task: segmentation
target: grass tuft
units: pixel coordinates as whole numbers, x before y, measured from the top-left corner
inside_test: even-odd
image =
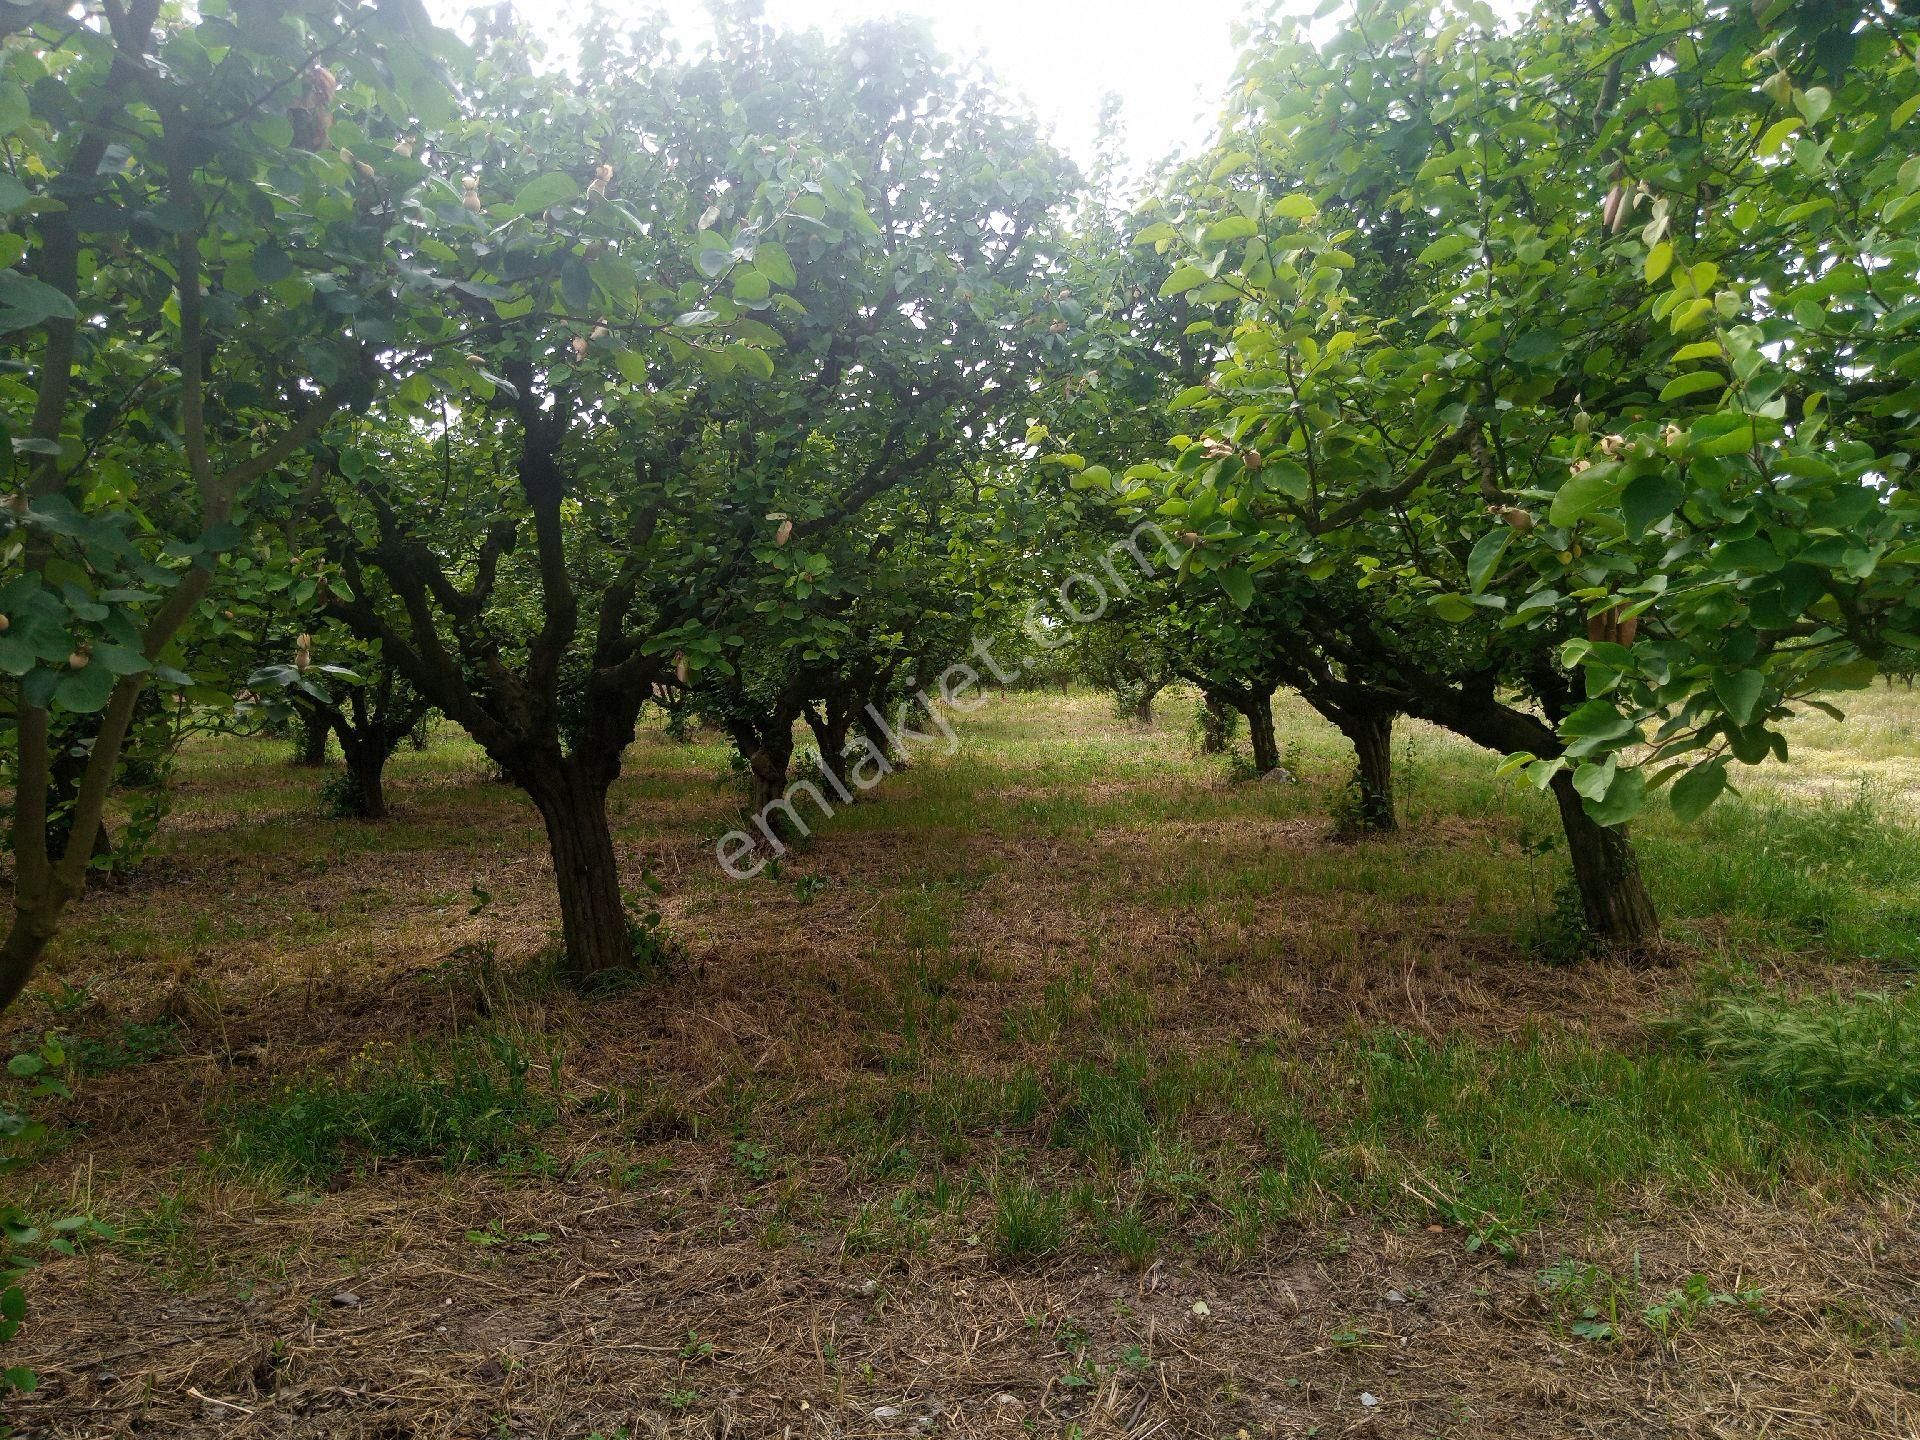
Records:
[[[1750,1087],[1797,1097],[1824,1111],[1912,1115],[1920,1104],[1920,996],[1871,993],[1848,999],[1833,997],[1797,1001],[1779,997],[1728,996],[1681,1026],[1681,1033],[1700,1053]]]

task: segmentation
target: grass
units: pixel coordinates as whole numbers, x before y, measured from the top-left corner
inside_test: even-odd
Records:
[[[343,1289],[381,1307],[288,1362],[300,1383],[435,1394],[389,1417],[426,1436],[490,1433],[501,1414],[534,1433],[872,1425],[875,1407],[937,1401],[960,1434],[977,1416],[1092,1434],[1152,1427],[1260,1435],[1278,1414],[1339,1434],[1364,1387],[1412,1434],[1557,1434],[1577,1417],[1627,1434],[1764,1424],[1759,1402],[1807,1407],[1806,1434],[1885,1434],[1920,1377],[1908,1250],[1920,1153],[1912,1125],[1918,768],[1903,752],[1920,700],[1872,691],[1858,731],[1811,721],[1793,736],[1805,768],[1760,773],[1692,828],[1654,807],[1635,834],[1674,943],[1658,967],[1541,958],[1565,867],[1548,802],[1492,775],[1493,758],[1413,724],[1395,742],[1403,833],[1354,845],[1331,835],[1351,755],[1297,704],[1280,707],[1291,785],[1236,783],[1231,761],[1196,753],[1179,696],[1143,731],[1088,694],[1013,696],[965,720],[959,755],[924,759],[818,829],[772,880],[726,881],[711,854],[740,801],[721,743],[643,730],[610,806],[627,880],[646,884],[670,958],[658,983],[587,997],[541,980],[556,931],[537,815],[454,733],[393,761],[394,822],[331,821],[282,744],[196,741],[150,873],[101,889],[78,911],[22,1030],[71,1035],[77,1097],[49,1110],[56,1140],[18,1177],[38,1214],[84,1205],[129,1237],[91,1258],[104,1280],[53,1267],[33,1300],[45,1345],[111,1355],[137,1327],[172,1338],[176,1296],[217,1315],[245,1290],[249,1328],[298,1337]],[[218,1348],[167,1373],[253,1409],[263,1398]],[[165,1379],[143,1394],[161,1427],[191,1428],[205,1406]],[[584,1322],[604,1340],[593,1378],[569,1371],[551,1337]],[[678,1352],[690,1331],[714,1339],[694,1385]]]
[[[1920,994],[1910,990],[1897,995],[1881,994],[1796,1000],[1775,996],[1724,996],[1678,1028],[1687,1041],[1723,1071],[1761,1092],[1788,1097],[1831,1115],[1863,1111],[1909,1116],[1920,1106]]]
[[[466,1037],[440,1046],[419,1044],[393,1057],[364,1057],[337,1073],[305,1075],[286,1081],[268,1098],[235,1102],[219,1116],[222,1141],[218,1157],[233,1167],[285,1181],[324,1181],[351,1167],[401,1159],[437,1161],[445,1167],[502,1162],[558,1117],[559,1053],[546,1056],[547,1086],[539,1084],[540,1041],[526,1042],[498,1033]]]

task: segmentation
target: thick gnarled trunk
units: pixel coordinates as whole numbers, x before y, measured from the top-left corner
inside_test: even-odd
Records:
[[[393,749],[376,738],[351,738],[343,731],[341,737],[343,755],[349,775],[358,795],[359,817],[370,820],[384,820],[390,818],[391,813],[384,789],[384,769]]]
[[[1269,774],[1279,769],[1280,761],[1271,694],[1254,692],[1239,707],[1248,724],[1255,771],[1261,775]]]
[[[632,966],[633,959],[617,859],[606,808],[607,786],[588,777],[576,761],[547,759],[516,767],[518,780],[533,800],[545,824],[561,912],[566,972],[575,983]]]
[[[1369,833],[1388,833],[1397,828],[1392,769],[1392,740],[1394,717],[1390,710],[1361,710],[1344,716],[1340,728],[1354,746],[1356,754],[1355,784],[1357,795],[1357,819],[1360,830]]]
[[[1556,774],[1551,783],[1568,843],[1572,868],[1587,929],[1598,939],[1631,950],[1642,949],[1658,937],[1658,916],[1641,875],[1638,859],[1624,826],[1602,826],[1589,817],[1568,771]]]
[[[329,737],[332,728],[330,718],[319,709],[303,705],[298,712],[299,732],[295,741],[295,753],[290,763],[300,767],[317,768],[326,764]]]

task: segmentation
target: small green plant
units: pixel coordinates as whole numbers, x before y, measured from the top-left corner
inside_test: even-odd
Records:
[[[661,1393],[661,1400],[668,1408],[676,1413],[684,1413],[699,1401],[700,1393],[696,1388],[668,1388]]]
[[[1129,1206],[1116,1212],[1104,1222],[1101,1233],[1104,1243],[1129,1270],[1143,1270],[1152,1262],[1160,1247],[1160,1237],[1137,1206]]]
[[[678,1355],[683,1360],[711,1359],[715,1354],[716,1348],[712,1342],[704,1338],[696,1331],[689,1330],[685,1343],[679,1348]]]
[[[1550,910],[1536,919],[1526,945],[1528,952],[1537,959],[1549,964],[1571,964],[1591,956],[1596,950],[1596,939],[1587,923],[1579,891],[1570,873],[1558,883],[1552,893]]]
[[[323,812],[331,819],[362,819],[368,815],[368,802],[358,778],[348,767],[328,774],[321,783],[319,796]]]
[[[1714,1291],[1705,1276],[1693,1273],[1678,1287],[1643,1307],[1640,1317],[1647,1328],[1662,1339],[1668,1339],[1686,1330],[1706,1311],[1723,1306],[1736,1305],[1753,1313],[1764,1311],[1763,1292],[1757,1288],[1746,1288],[1731,1293]]]
[[[149,1023],[128,1020],[122,1023],[117,1033],[103,1036],[78,1036],[66,1041],[66,1049],[73,1065],[81,1074],[92,1075],[149,1063],[175,1052],[179,1045],[177,1022],[168,1017]]]
[[[1598,1342],[1613,1341],[1620,1336],[1623,1288],[1610,1273],[1593,1264],[1564,1257],[1540,1272],[1538,1282],[1542,1290],[1562,1311],[1572,1316],[1567,1322],[1568,1332],[1578,1338]]]
[[[994,1249],[999,1258],[1009,1263],[1032,1259],[1055,1253],[1063,1247],[1067,1229],[1067,1210],[1064,1200],[1054,1192],[1021,1178],[1005,1180],[996,1184],[992,1192],[995,1207],[994,1224]]]
[[[768,1147],[742,1139],[733,1144],[731,1156],[734,1167],[754,1182],[764,1182],[769,1178],[773,1162]]]
[[[541,1244],[549,1242],[553,1236],[546,1232],[508,1232],[499,1220],[490,1221],[485,1229],[466,1231],[464,1238],[467,1243],[486,1248],[501,1246],[509,1244]]]
[[[629,891],[624,897],[627,909],[627,930],[635,978],[652,978],[664,973],[683,958],[683,950],[665,925],[662,913],[649,897],[658,895],[662,886],[650,872],[643,872],[644,893]]]
[[[816,873],[809,873],[795,878],[793,885],[797,899],[801,905],[808,905],[829,887],[830,882],[827,878]]]

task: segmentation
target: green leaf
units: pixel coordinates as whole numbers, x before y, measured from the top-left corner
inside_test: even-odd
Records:
[[[1627,485],[1621,496],[1622,512],[1630,533],[1636,537],[1642,534],[1651,526],[1674,512],[1686,496],[1686,485],[1676,475],[1666,472],[1639,475]]]
[[[737,344],[728,346],[726,352],[740,367],[753,373],[763,380],[772,378],[775,368],[772,358],[766,351],[755,347]]]
[[[1779,152],[1791,135],[1801,127],[1802,122],[1799,117],[1789,117],[1778,121],[1764,132],[1757,145],[1757,153],[1762,156],[1770,156]]]
[[[797,282],[797,275],[791,259],[784,247],[774,243],[765,243],[756,247],[754,261],[755,267],[774,285],[784,289],[791,289]]]
[[[1737,725],[1744,728],[1750,724],[1765,686],[1765,677],[1759,670],[1747,669],[1735,672],[1716,671],[1713,678],[1713,687],[1724,708]]]
[[[1663,387],[1658,397],[1661,402],[1669,402],[1703,391],[1724,388],[1727,382],[1723,376],[1712,370],[1699,370],[1676,376]]]
[[[1239,609],[1244,610],[1250,606],[1253,596],[1253,586],[1251,577],[1243,567],[1237,566],[1217,572],[1220,584]]]
[[[577,182],[567,174],[555,171],[543,174],[528,182],[516,194],[512,207],[514,214],[528,215],[540,212],[576,197],[581,193]]]
[[[1588,816],[1597,823],[1606,826],[1617,826],[1632,820],[1644,807],[1646,794],[1646,777],[1641,769],[1636,767],[1617,770],[1603,797],[1599,801],[1585,800],[1583,804]]]
[[[1610,500],[1620,484],[1619,465],[1613,462],[1599,462],[1580,473],[1571,476],[1555,494],[1549,510],[1549,524],[1561,527],[1571,526]]]
[[[1188,263],[1178,266],[1164,281],[1159,292],[1162,299],[1181,294],[1209,282],[1211,278],[1197,266]]]
[[[1604,699],[1594,699],[1582,704],[1564,718],[1560,726],[1560,733],[1569,739],[1600,743],[1623,738],[1635,732],[1634,722],[1618,710],[1612,702]]]
[[[0,271],[0,333],[34,327],[51,318],[72,319],[77,313],[71,299],[54,287],[15,271]]]
[[[1305,501],[1310,493],[1310,479],[1305,469],[1298,463],[1290,459],[1267,459],[1259,472],[1262,482],[1270,489],[1296,501]]]
[[[1666,273],[1672,262],[1674,254],[1672,243],[1663,241],[1653,246],[1649,251],[1644,264],[1645,279],[1650,283],[1657,281]]]
[[[1494,571],[1511,542],[1514,532],[1510,526],[1502,525],[1483,536],[1473,547],[1467,563],[1467,574],[1471,592],[1477,594],[1484,591]]]
[[[0,83],[0,135],[9,135],[23,127],[31,119],[31,109],[27,93],[19,83],[10,80]]]
[[[73,713],[90,714],[104,708],[117,678],[105,664],[90,664],[79,670],[70,670],[60,678],[54,689],[53,699],[58,706]]]
[[[1810,124],[1818,124],[1830,111],[1833,100],[1832,92],[1824,87],[1816,86],[1803,90],[1796,90],[1793,97],[1795,106]]]
[[[92,652],[92,664],[103,666],[115,676],[143,673],[151,667],[145,656],[128,647],[109,643],[99,643],[94,646]]]
[[[1450,259],[1467,249],[1473,242],[1469,236],[1455,232],[1441,236],[1430,243],[1418,254],[1417,264],[1438,264]]]
[[[1727,772],[1724,760],[1712,760],[1697,766],[1674,783],[1670,796],[1671,807],[1678,818],[1685,822],[1697,821],[1727,787]]]

